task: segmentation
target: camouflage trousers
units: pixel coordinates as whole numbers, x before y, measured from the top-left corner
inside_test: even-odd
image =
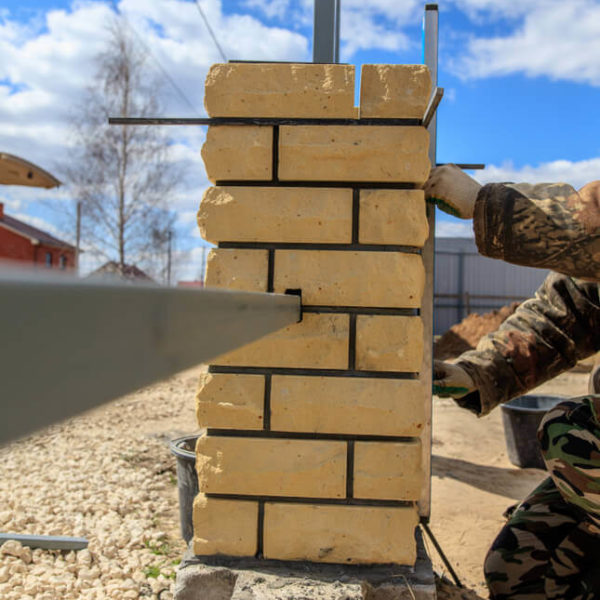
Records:
[[[485,560],[484,570],[491,597],[496,600],[534,600],[543,599],[584,600],[600,598],[600,420],[600,395],[579,398],[562,402],[548,412],[541,424],[538,434],[549,475],[525,500],[518,505],[494,542]]]

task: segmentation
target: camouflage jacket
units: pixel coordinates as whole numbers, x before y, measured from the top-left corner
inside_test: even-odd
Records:
[[[474,381],[478,391],[457,400],[460,405],[480,415],[486,414],[496,406],[528,391],[573,366],[578,361],[600,351],[600,194],[587,186],[578,192],[566,184],[515,185],[489,184],[481,188],[475,208],[474,229],[479,251],[486,256],[525,266],[549,268],[557,272],[550,273],[533,298],[522,303],[513,315],[504,322],[497,331],[483,338],[475,350],[462,354],[457,363],[467,371]]]

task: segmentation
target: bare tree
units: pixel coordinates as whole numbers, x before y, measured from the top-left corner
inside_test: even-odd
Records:
[[[73,120],[74,154],[65,174],[76,199],[82,203],[82,242],[87,249],[102,259],[116,262],[122,269],[126,263],[136,263],[158,275],[156,265],[162,263],[174,233],[174,214],[167,209],[176,189],[180,174],[178,167],[169,161],[169,140],[159,128],[151,126],[108,126],[108,116],[133,117],[156,116],[159,112],[160,82],[151,74],[144,50],[138,45],[122,22],[115,21],[110,25],[107,47],[97,58],[97,74]]]

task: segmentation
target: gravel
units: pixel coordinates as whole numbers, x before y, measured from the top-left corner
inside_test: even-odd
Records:
[[[168,448],[168,440],[196,431],[193,400],[200,370],[194,369],[123,398],[101,408],[0,448],[0,531],[10,533],[86,537],[89,541],[89,549],[78,551],[50,551],[25,547],[13,540],[0,545],[0,598],[5,600],[104,599],[123,599],[148,598],[166,600],[171,599],[176,566],[186,547],[180,536],[175,461]]]

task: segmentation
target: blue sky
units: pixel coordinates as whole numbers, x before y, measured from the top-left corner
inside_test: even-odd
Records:
[[[600,176],[600,141],[597,109],[600,99],[600,0],[444,0],[440,2],[440,46],[439,83],[447,92],[438,113],[438,162],[484,162],[489,168],[474,175],[482,181],[566,181],[578,187]],[[79,98],[89,81],[94,56],[103,46],[105,19],[118,7],[200,114],[204,78],[210,64],[221,61],[192,0],[45,1],[5,0],[0,11],[0,150],[19,154],[50,170],[64,158],[68,144],[69,107]],[[199,0],[229,59],[310,60],[312,40],[312,0]],[[342,0],[342,60],[359,66],[364,63],[421,63],[421,25],[424,3],[413,0]],[[177,204],[181,277],[198,275],[201,242],[193,218],[206,183],[199,154],[204,135],[202,130],[177,130],[175,157],[187,165],[188,176]],[[68,190],[49,192],[12,187],[0,191],[8,212],[60,233],[64,223],[42,203],[45,198],[60,198],[69,207]],[[470,224],[440,215],[437,235],[470,235]],[[191,116],[191,109],[167,83],[166,112],[169,116]]]

